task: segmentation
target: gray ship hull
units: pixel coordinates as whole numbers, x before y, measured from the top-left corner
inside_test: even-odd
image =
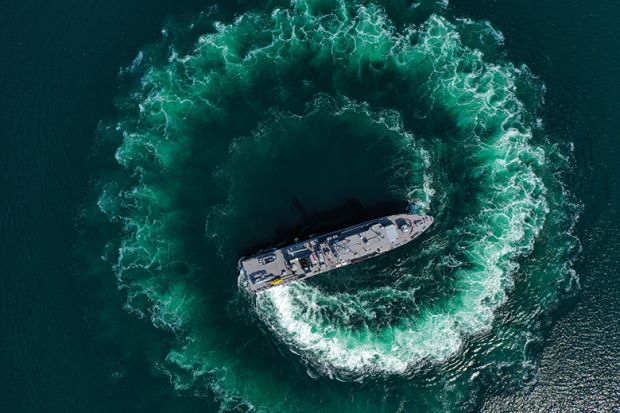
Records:
[[[379,218],[283,247],[262,251],[250,257],[244,257],[239,260],[239,269],[244,279],[244,283],[251,292],[258,292],[273,287],[304,279],[365,260],[385,253],[406,244],[419,236],[433,223],[433,218],[429,216],[406,214],[399,214]]]

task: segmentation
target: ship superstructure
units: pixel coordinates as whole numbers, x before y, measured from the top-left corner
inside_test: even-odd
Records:
[[[406,214],[398,214],[368,221],[337,231],[332,232],[281,248],[273,248],[239,260],[239,270],[246,278],[248,290],[256,292],[293,281],[301,280],[338,268],[353,264],[377,256],[401,246],[413,240],[426,230],[433,222],[433,218],[429,216]]]

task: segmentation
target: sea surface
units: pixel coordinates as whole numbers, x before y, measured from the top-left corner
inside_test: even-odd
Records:
[[[4,47],[0,77],[3,87],[0,116],[0,412],[548,412],[620,411],[620,190],[620,4],[614,1],[408,1],[394,0],[194,1],[64,1],[47,3],[11,0],[0,3],[0,39]],[[417,240],[389,254],[309,280],[254,295],[245,292],[236,268],[239,257],[267,247],[408,209],[433,216],[436,224]]]

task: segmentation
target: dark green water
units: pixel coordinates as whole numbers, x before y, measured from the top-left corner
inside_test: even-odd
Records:
[[[617,256],[616,179],[618,81],[617,6],[543,3],[527,9],[516,3],[466,2],[350,2],[304,0],[247,5],[134,5],[131,11],[97,3],[68,12],[75,24],[48,33],[49,17],[41,8],[38,38],[18,24],[28,7],[8,5],[6,15],[15,16],[5,33],[15,55],[7,104],[8,145],[2,160],[7,193],[4,217],[2,316],[7,373],[1,377],[7,411],[378,411],[611,411],[620,408]],[[403,210],[411,199],[437,222],[421,239],[389,255],[300,284],[249,297],[237,286],[236,259],[261,247]],[[32,67],[38,49],[54,77],[45,78]],[[115,23],[116,30],[92,25],[98,20]]]

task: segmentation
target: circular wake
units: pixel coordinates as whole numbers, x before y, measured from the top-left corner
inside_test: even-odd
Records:
[[[572,257],[577,244],[570,233],[578,208],[561,180],[571,164],[565,150],[548,142],[537,114],[544,88],[525,66],[517,67],[498,56],[503,37],[488,24],[447,17],[441,6],[415,5],[395,21],[386,7],[374,3],[298,0],[285,7],[244,13],[230,23],[215,22],[208,13],[163,31],[163,41],[145,50],[123,74],[133,83],[120,104],[122,116],[113,129],[122,136],[115,157],[121,168],[102,182],[99,206],[123,235],[109,244],[118,285],[127,292],[127,310],[176,335],[165,359],[153,361],[170,376],[176,387],[217,396],[225,408],[252,407],[268,410],[301,410],[312,399],[295,391],[297,386],[320,386],[325,377],[361,383],[401,378],[381,406],[406,406],[417,398],[443,400],[445,411],[469,406],[460,393],[508,368],[508,384],[520,385],[532,377],[531,343],[540,340],[539,322],[551,312],[562,286],[570,286]],[[435,216],[435,226],[417,242],[371,261],[250,297],[236,291],[236,259],[245,253],[327,225],[338,227],[403,204],[414,198],[422,212]],[[355,408],[373,401],[373,390],[352,387],[360,395],[355,403],[331,389],[321,390],[333,408]],[[453,399],[442,396],[450,382],[460,386]]]

